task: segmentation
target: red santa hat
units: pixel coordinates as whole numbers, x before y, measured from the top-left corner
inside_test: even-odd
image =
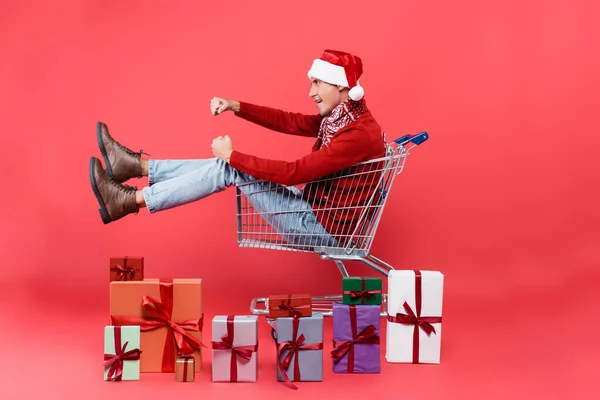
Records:
[[[349,95],[352,100],[359,101],[364,95],[364,90],[359,84],[359,79],[362,74],[363,70],[362,60],[358,57],[344,52],[333,50],[325,50],[319,59],[315,59],[308,73],[308,77],[316,79],[332,84],[350,88]]]

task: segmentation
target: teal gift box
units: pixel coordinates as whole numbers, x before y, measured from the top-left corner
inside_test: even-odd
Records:
[[[140,326],[106,326],[104,338],[104,380],[111,381],[136,380],[140,380]]]

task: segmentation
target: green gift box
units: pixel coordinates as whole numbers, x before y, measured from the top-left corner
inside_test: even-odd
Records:
[[[113,381],[140,380],[140,326],[106,326],[104,338],[104,380]]]
[[[382,301],[382,279],[373,277],[345,277],[342,281],[343,298],[342,300],[343,304],[352,305],[368,304],[369,305],[381,305]]]

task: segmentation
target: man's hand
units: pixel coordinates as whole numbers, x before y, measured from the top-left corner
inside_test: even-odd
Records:
[[[213,154],[217,157],[228,163],[229,163],[231,154],[233,150],[232,142],[230,137],[228,135],[224,136],[220,136],[214,139],[212,145]]]
[[[229,100],[217,97],[215,97],[211,100],[210,105],[211,113],[214,115],[218,115],[226,111],[233,111],[237,113],[240,108],[239,102],[233,100]]]

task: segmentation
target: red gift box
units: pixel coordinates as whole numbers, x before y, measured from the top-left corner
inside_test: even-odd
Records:
[[[124,257],[116,257],[110,258],[110,281],[140,281],[144,279],[144,257],[130,257],[126,256]]]
[[[310,295],[306,294],[294,294],[292,295],[272,295],[268,297],[268,302],[269,318],[292,317],[308,317],[312,316],[312,303]]]

